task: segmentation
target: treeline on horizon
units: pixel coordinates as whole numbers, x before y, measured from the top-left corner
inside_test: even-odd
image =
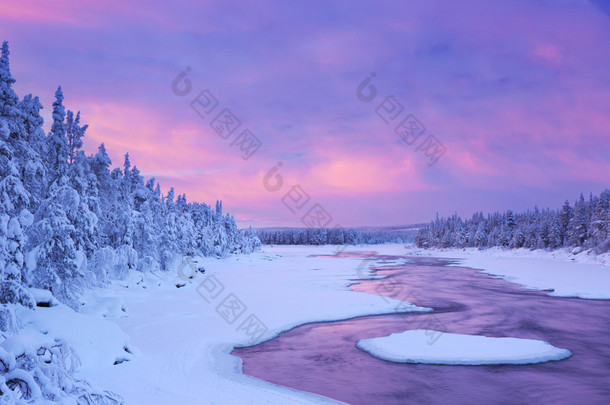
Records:
[[[50,290],[60,301],[75,309],[80,306],[79,298],[84,287],[105,285],[112,279],[124,279],[130,271],[168,270],[171,262],[181,255],[223,256],[229,253],[250,252],[259,248],[260,243],[254,230],[238,230],[234,218],[222,211],[222,202],[217,201],[215,207],[196,202],[188,202],[185,195],[175,196],[173,187],[165,196],[154,178],[145,182],[137,167],[133,167],[126,153],[122,168],[111,169],[111,161],[102,143],[96,155],[87,155],[81,149],[87,126],[81,123],[80,113],[66,110],[61,86],[57,89],[52,109],[52,125],[48,135],[43,130],[42,106],[38,98],[29,94],[20,99],[12,88],[15,81],[10,73],[8,44],[4,41],[0,58],[0,287],[2,291],[0,303],[17,303],[32,307],[34,301],[24,286]]]
[[[476,247],[481,248],[496,247],[540,249],[576,248],[601,253],[610,251],[610,189],[606,189],[598,196],[591,195],[588,200],[581,194],[572,206],[567,200],[560,209],[549,209],[541,210],[537,208],[521,213],[514,213],[510,210],[503,213],[498,212],[484,216],[482,212],[476,213],[469,219],[464,220],[456,215],[446,218],[437,218],[419,231],[415,239],[416,246],[424,248]]]
[[[416,232],[416,228],[394,227],[379,227],[345,228],[340,227],[330,228],[288,228],[258,228],[256,232],[262,244],[275,245],[328,245],[326,244],[341,245],[377,244],[390,243],[413,243]]]

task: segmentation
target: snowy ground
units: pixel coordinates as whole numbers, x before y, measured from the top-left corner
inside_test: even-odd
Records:
[[[335,403],[325,398],[280,387],[243,375],[239,358],[229,355],[234,346],[247,345],[270,339],[281,332],[308,322],[330,321],[395,311],[398,301],[389,302],[374,295],[351,291],[348,286],[361,277],[369,276],[361,258],[314,257],[313,254],[333,254],[337,247],[265,246],[261,252],[245,256],[235,256],[220,260],[208,258],[199,260],[196,266],[177,266],[177,272],[157,274],[134,273],[130,280],[115,283],[112,287],[90,291],[87,295],[88,303],[79,314],[53,301],[49,307],[23,312],[24,333],[40,341],[61,337],[72,343],[80,356],[81,364],[77,376],[88,380],[97,387],[113,391],[123,396],[128,404],[156,404]],[[522,254],[493,251],[489,255],[475,251],[423,251],[402,245],[350,246],[347,251],[374,251],[380,254],[462,257],[461,265],[481,268],[522,284],[543,289],[554,288],[557,295],[577,295],[589,298],[610,298],[610,267],[542,253],[529,258]],[[401,310],[424,311],[429,309],[400,305]],[[204,265],[206,273],[202,274],[193,269]]]
[[[536,340],[505,337],[492,337],[445,333],[432,346],[429,342],[429,335],[437,332],[428,330],[410,330],[383,337],[367,339],[362,339],[357,343],[357,347],[380,359],[396,362],[413,363],[461,365],[518,364],[529,364],[564,359],[572,355],[569,350],[557,348],[546,342]]]

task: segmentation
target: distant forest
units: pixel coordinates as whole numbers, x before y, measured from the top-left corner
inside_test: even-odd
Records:
[[[572,205],[567,200],[560,209],[549,209],[541,210],[537,208],[516,214],[512,211],[498,212],[485,216],[481,213],[476,213],[469,219],[464,220],[456,215],[446,218],[437,218],[428,225],[420,230],[415,239],[416,245],[423,248],[436,247],[446,248],[453,247],[496,247],[542,249],[573,248],[591,250],[597,253],[610,252],[610,189],[606,189],[598,196],[591,195],[587,201],[582,194]]]
[[[373,227],[345,228],[339,227],[327,229],[315,228],[263,228],[257,229],[257,234],[262,244],[289,245],[323,245],[328,244],[345,245],[396,243],[413,243],[419,227],[425,225],[419,225],[384,227]]]

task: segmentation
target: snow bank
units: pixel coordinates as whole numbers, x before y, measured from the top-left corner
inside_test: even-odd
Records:
[[[536,340],[501,337],[502,338],[448,333],[444,333],[433,344],[429,344],[429,335],[439,332],[428,330],[410,330],[401,333],[397,333],[384,337],[359,340],[356,346],[374,356],[381,359],[395,362],[458,365],[522,364],[540,363],[548,361],[565,359],[572,354],[569,350],[557,348],[546,342]]]
[[[72,346],[79,358],[81,365],[75,369],[80,373],[111,366],[115,363],[130,360],[132,356],[128,336],[115,324],[95,316],[75,312],[65,305],[61,304],[51,307],[39,307],[34,311],[18,307],[17,312],[24,326],[21,333],[30,337],[36,341],[57,340],[64,340]]]
[[[551,252],[538,250],[530,251],[525,249],[511,250],[504,250],[497,248],[481,250],[471,248],[442,250],[434,249],[420,249],[412,247],[401,251],[410,255],[440,257],[460,259],[459,263],[453,266],[462,266],[480,269],[486,273],[496,275],[508,281],[522,285],[528,288],[549,291],[550,295],[565,297],[577,297],[587,299],[610,299],[610,255],[595,256],[586,252],[575,255],[563,250]]]

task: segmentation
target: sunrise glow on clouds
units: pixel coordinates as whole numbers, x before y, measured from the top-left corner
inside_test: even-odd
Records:
[[[598,192],[610,185],[610,7],[605,1],[393,1],[389,2],[341,1],[171,2],[63,2],[28,1],[0,4],[0,38],[10,42],[12,71],[20,97],[30,92],[42,98],[47,129],[53,93],[57,85],[63,85],[66,107],[80,111],[89,128],[84,149],[92,154],[103,141],[115,165],[121,166],[125,152],[146,177],[156,177],[165,192],[171,185],[190,199],[211,203],[220,198],[242,225],[300,225],[299,218],[280,203],[283,195],[298,184],[342,226],[424,222],[435,216],[510,209],[555,206],[582,193]],[[210,127],[211,116],[205,121],[190,108],[190,101],[206,88],[220,101],[218,109],[229,108],[264,145],[247,161]],[[432,167],[414,145],[407,145],[374,110],[390,94],[404,106],[404,114],[412,113],[448,150]],[[193,92],[181,98],[171,92],[171,81],[189,65]],[[373,71],[378,98],[367,104],[356,97],[356,87]],[[280,161],[284,187],[273,193],[263,186],[263,176]]]

